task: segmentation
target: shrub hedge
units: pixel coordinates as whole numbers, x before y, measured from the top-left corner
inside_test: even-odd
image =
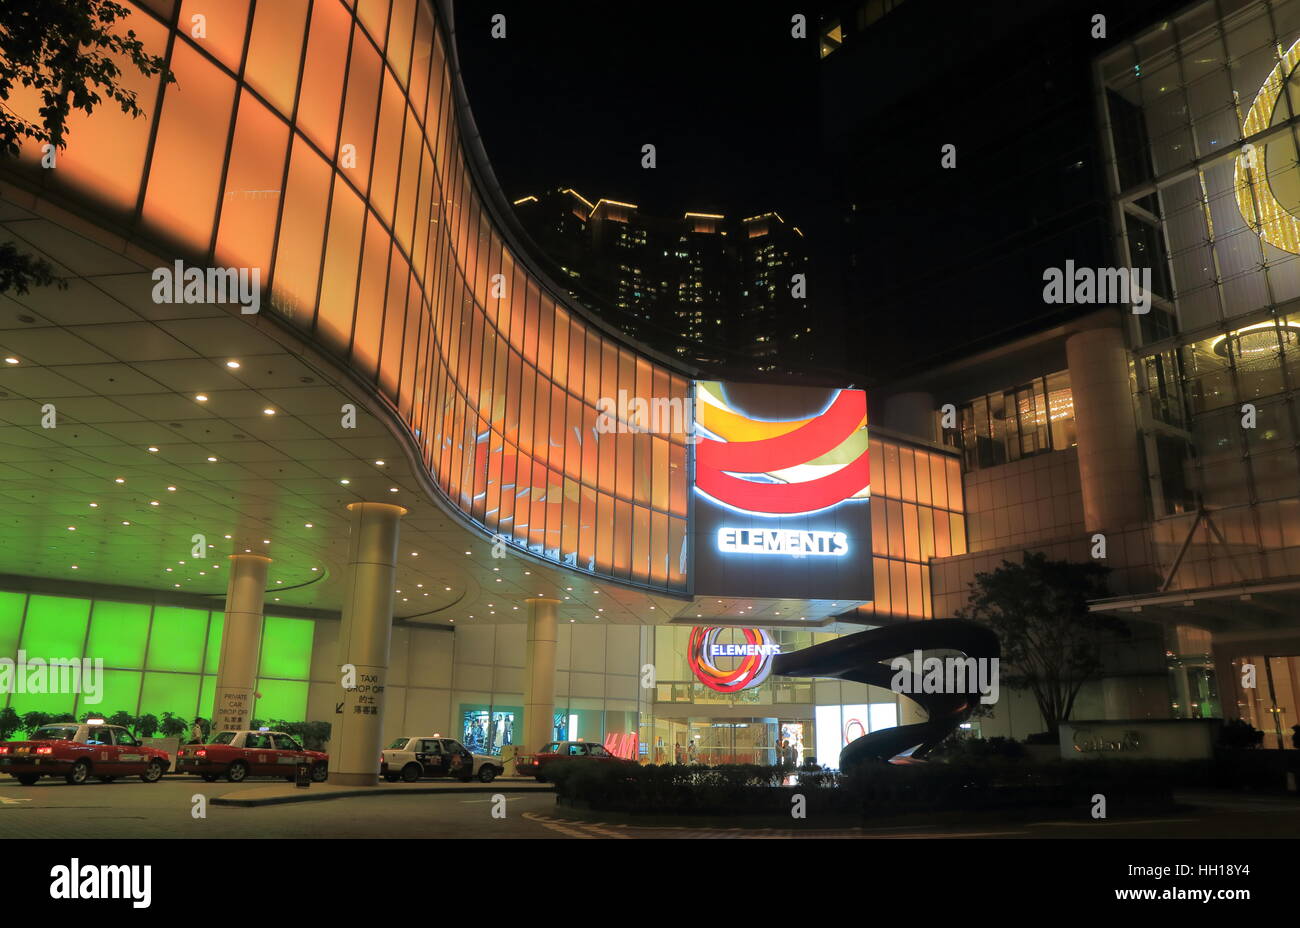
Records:
[[[924,811],[988,810],[1021,807],[1087,809],[1096,793],[1106,796],[1108,815],[1170,807],[1174,784],[1204,776],[1177,763],[1091,760],[1042,764],[965,762],[904,765],[879,764],[867,766],[847,777],[825,771],[794,772],[776,767],[741,765],[726,766],[607,764],[559,761],[547,768],[547,778],[555,782],[558,802],[577,808],[648,815],[789,815],[794,794],[803,794],[808,812],[867,818]],[[793,775],[796,785],[779,785]]]

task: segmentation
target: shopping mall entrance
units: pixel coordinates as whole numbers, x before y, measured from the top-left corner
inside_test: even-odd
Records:
[[[654,719],[646,762],[659,764],[674,763],[775,765],[779,759],[786,763],[798,764],[811,754],[812,718],[743,717],[737,718],[659,718]]]

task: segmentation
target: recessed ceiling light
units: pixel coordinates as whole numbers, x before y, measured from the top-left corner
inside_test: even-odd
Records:
[[[168,567],[164,569],[167,572],[173,572],[173,568],[169,567]]]
[[[449,586],[444,588],[446,592],[447,591],[451,591],[451,586],[450,588]]]
[[[125,526],[129,526],[131,523],[128,521],[123,520],[121,524]]]
[[[14,357],[7,357],[4,359],[6,363],[15,365],[20,363],[18,358]]]
[[[119,484],[124,484],[125,482],[125,478],[122,478],[118,477],[120,478],[115,478],[115,482]]]
[[[180,583],[176,583],[175,582],[174,587],[178,588],[182,585]]]
[[[472,553],[469,551],[464,551],[465,555],[469,555]]]
[[[314,572],[318,571],[318,568],[316,567],[311,567],[310,570]]]
[[[208,462],[216,462],[217,458],[214,456],[208,456],[207,459]]]
[[[73,526],[69,526],[66,528],[70,531],[75,531],[77,527]]]
[[[310,529],[314,527],[313,523],[308,522],[304,524],[306,528]]]
[[[199,402],[207,402],[209,398],[206,394],[199,393],[195,395],[195,399]]]
[[[395,493],[399,492],[399,488],[395,487],[390,487],[389,490],[390,493]]]
[[[92,502],[88,505],[92,508],[98,508],[98,503],[94,502]]]
[[[149,446],[147,450],[151,453],[157,453],[159,450],[159,448],[155,446]]]
[[[377,466],[385,466],[385,461],[383,460],[375,460],[374,463]]]
[[[346,478],[340,479],[340,484],[344,485],[348,485],[350,484],[350,480]]]
[[[150,501],[150,506],[156,506],[160,505],[159,501],[155,500]]]
[[[496,578],[496,582],[502,582],[502,579],[500,578]]]
[[[418,552],[411,552],[410,556],[414,557],[419,556]]]
[[[275,409],[267,407],[263,409],[263,414],[269,416],[275,415]]]
[[[170,485],[165,488],[169,491],[174,492],[176,491],[176,487]]]
[[[74,570],[79,569],[79,565],[70,565],[70,569]]]
[[[277,585],[278,584],[282,584],[284,582],[281,580],[276,580]]]
[[[230,539],[233,537],[229,534],[227,534],[223,536],[225,539]]]
[[[241,367],[240,363],[236,360],[229,360],[226,362],[226,366],[231,369],[237,369]]]

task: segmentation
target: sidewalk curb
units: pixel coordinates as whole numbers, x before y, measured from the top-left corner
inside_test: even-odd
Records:
[[[416,795],[462,793],[553,793],[554,786],[498,785],[494,783],[475,786],[454,786],[436,785],[399,788],[387,786],[341,790],[325,793],[312,793],[310,789],[290,794],[252,799],[241,799],[236,796],[216,797],[207,800],[212,805],[243,807],[254,807],[379,795]]]

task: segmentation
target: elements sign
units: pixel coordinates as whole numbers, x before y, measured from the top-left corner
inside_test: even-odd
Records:
[[[691,632],[687,654],[688,664],[701,682],[717,692],[730,693],[760,685],[770,673],[772,658],[780,652],[780,646],[774,643],[766,630],[757,628],[727,629],[716,627],[694,627]],[[735,632],[743,636],[744,642],[718,643],[718,636],[725,631]],[[725,668],[719,666],[719,659],[733,666]]]
[[[865,392],[856,390],[733,384],[701,380],[695,384],[698,440],[695,446],[694,555],[694,587],[696,594],[864,602],[872,600],[870,525],[870,465]]]

